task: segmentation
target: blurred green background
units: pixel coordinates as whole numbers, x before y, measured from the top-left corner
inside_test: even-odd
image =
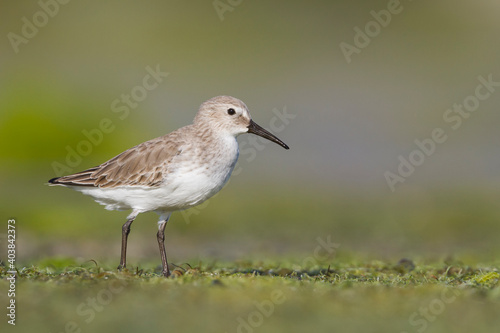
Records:
[[[387,10],[387,1],[233,1],[218,13],[212,1],[75,1],[48,8],[54,16],[39,14],[43,9],[37,1],[4,2],[0,11],[1,51],[0,73],[1,217],[17,219],[18,261],[24,265],[53,255],[118,262],[121,227],[128,212],[108,212],[89,198],[68,189],[45,186],[47,180],[58,175],[53,164],[67,165],[66,174],[95,166],[132,146],[190,123],[202,101],[223,93],[245,100],[256,122],[273,131],[292,148],[288,152],[273,144],[254,145],[248,135],[241,135],[239,172],[219,195],[195,210],[174,214],[167,229],[167,251],[173,263],[272,257],[286,257],[299,263],[315,249],[318,237],[328,237],[340,245],[338,252],[392,260],[408,257],[495,260],[500,252],[499,167],[500,88],[483,101],[455,131],[442,119],[445,111],[474,93],[480,76],[500,82],[499,5],[496,1],[402,1],[387,26],[371,32],[370,43],[346,60],[340,43],[355,45],[355,30],[374,20],[373,11]],[[383,175],[388,171],[396,173],[400,155],[407,158],[416,147],[414,141],[429,138],[434,128],[443,128],[448,139],[392,192]],[[132,265],[159,260],[155,236],[157,215],[150,213],[138,216],[129,240],[129,260]],[[87,139],[83,132],[98,129],[103,118],[110,120],[114,128],[70,167],[67,163],[68,149],[76,149]],[[145,96],[139,95],[148,66],[169,74]],[[113,111],[114,101],[134,91],[141,100],[126,113]],[[276,112],[293,115],[285,121],[276,117]],[[29,29],[27,21],[41,26]]]
[[[112,270],[119,262],[121,227],[129,212],[110,212],[78,192],[45,185],[50,178],[96,166],[130,147],[190,123],[203,100],[226,93],[244,100],[256,122],[270,129],[291,147],[288,152],[276,145],[255,143],[250,135],[240,135],[241,160],[227,187],[200,207],[173,214],[165,234],[170,263],[209,266],[250,262],[248,266],[300,267],[314,259],[320,238],[337,244],[336,252],[318,265],[345,267],[346,281],[353,275],[356,282],[325,284],[320,281],[267,277],[229,277],[218,290],[207,280],[134,281],[90,327],[74,313],[79,304],[109,288],[106,279],[67,284],[63,273],[59,280],[25,279],[18,282],[18,319],[25,327],[52,332],[64,331],[67,320],[78,318],[83,331],[150,331],[169,327],[176,331],[236,330],[238,316],[247,316],[275,290],[284,290],[289,301],[258,330],[265,332],[340,328],[344,331],[396,331],[410,328],[409,316],[419,308],[432,305],[453,278],[445,271],[421,269],[421,278],[429,282],[430,288],[404,288],[405,280],[390,270],[395,287],[363,286],[363,272],[349,265],[380,260],[390,264],[407,257],[420,264],[460,262],[462,266],[498,267],[500,250],[499,169],[500,86],[495,88],[455,130],[443,118],[452,106],[472,99],[481,76],[500,83],[499,2],[494,0],[466,1],[401,1],[388,21],[388,1],[126,1],[72,1],[59,5],[53,0],[1,2],[0,8],[0,211],[2,220],[0,260],[5,260],[7,219],[16,218],[18,267],[53,266],[93,265],[91,259]],[[490,330],[498,324],[498,287],[489,293],[467,289],[426,332],[442,332],[451,326],[455,332]],[[138,216],[129,238],[128,267],[151,270],[160,263],[155,236],[157,215],[150,213]],[[401,157],[417,156],[415,140],[427,140],[435,128],[442,128],[447,137],[406,179],[391,190],[384,175],[397,172]],[[141,88],[150,68],[164,73],[155,89]],[[105,118],[112,127],[89,146],[85,133],[96,133]],[[346,59],[341,44],[359,48]],[[137,97],[129,107],[120,99],[131,93]],[[86,149],[82,155],[68,160],[68,151]],[[431,284],[439,278],[441,285],[433,289]],[[358,33],[370,28],[367,38]]]

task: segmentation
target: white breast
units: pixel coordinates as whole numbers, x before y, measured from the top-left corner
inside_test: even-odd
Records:
[[[107,210],[123,210],[132,209],[138,212],[155,211],[160,212],[170,212],[190,208],[203,202],[221,190],[228,181],[236,163],[239,153],[237,141],[234,137],[230,136],[222,139],[214,145],[217,149],[213,151],[209,150],[201,152],[196,150],[186,151],[185,156],[175,161],[170,173],[166,174],[165,181],[160,187],[150,188],[143,186],[125,186],[113,188],[83,187],[74,187],[72,188],[92,197],[99,203],[106,206]]]

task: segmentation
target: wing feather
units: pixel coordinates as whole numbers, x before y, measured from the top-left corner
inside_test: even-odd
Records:
[[[106,162],[98,166],[74,174],[48,180],[52,184],[109,188],[121,186],[139,186],[158,187],[168,176],[169,170],[172,164],[172,160],[182,152],[183,148],[186,144],[181,131],[178,130],[167,135],[148,141],[129,149]]]

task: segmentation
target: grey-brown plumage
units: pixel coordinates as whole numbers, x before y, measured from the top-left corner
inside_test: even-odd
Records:
[[[184,132],[179,130],[163,136],[140,144],[127,150],[106,162],[98,166],[71,175],[50,179],[49,183],[56,185],[85,186],[89,186],[105,188],[111,188],[121,186],[139,186],[156,187],[160,186],[167,174],[171,165],[172,160],[181,153],[185,141],[182,137],[190,132],[189,126],[183,128]]]
[[[160,216],[157,236],[161,257],[164,276],[170,276],[164,245],[164,230],[172,211],[190,208],[203,202],[219,191],[227,182],[236,163],[239,152],[236,137],[244,133],[251,133],[261,136],[289,149],[287,145],[275,136],[253,122],[247,107],[242,101],[230,96],[217,96],[202,104],[192,124],[165,135],[140,144],[95,167],[71,175],[50,179],[49,184],[69,187],[90,196],[110,210],[118,210],[133,209],[122,229],[122,249],[119,269],[126,267],[126,256],[127,240],[131,224],[139,213],[155,210]]]

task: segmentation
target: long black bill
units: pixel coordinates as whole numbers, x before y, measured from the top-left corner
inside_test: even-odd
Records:
[[[250,124],[248,126],[248,133],[252,133],[267,139],[273,142],[278,144],[284,148],[289,150],[289,146],[285,144],[285,143],[268,131],[263,128],[257,124],[252,120],[250,120]]]

